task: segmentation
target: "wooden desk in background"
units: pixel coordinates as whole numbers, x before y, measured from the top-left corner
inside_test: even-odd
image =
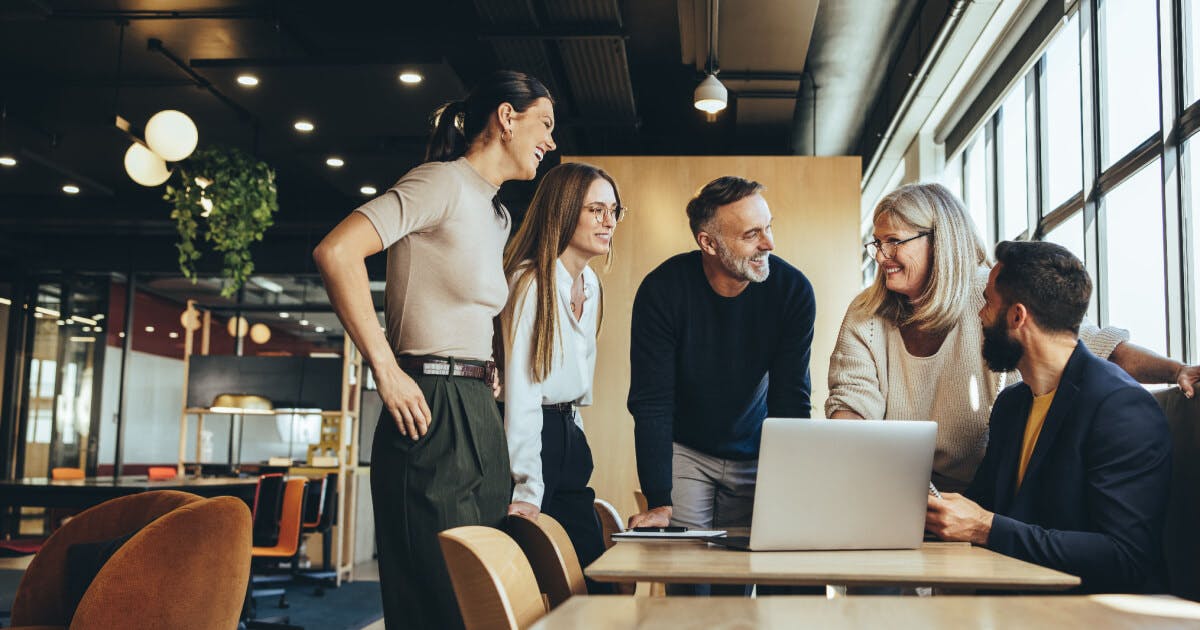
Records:
[[[573,630],[577,628],[779,628],[802,627],[827,628],[872,628],[954,630],[965,628],[1011,629],[1015,630],[1075,628],[1135,628],[1152,630],[1196,627],[1200,622],[1200,605],[1171,597],[1125,596],[1029,596],[1005,597],[943,596],[934,597],[864,596],[829,599],[822,597],[770,596],[753,599],[741,597],[693,597],[637,598],[613,596],[574,597],[533,625],[530,630]],[[1165,613],[1168,608],[1178,616],[1159,616],[1129,611],[1143,607]]]
[[[206,497],[235,496],[252,506],[258,478],[181,478],[151,482],[144,476],[123,476],[119,478],[97,477],[74,480],[53,480],[46,478],[29,478],[12,481],[0,481],[0,533],[17,533],[20,507],[48,507],[85,509],[114,498],[155,490],[177,490]]]
[[[584,570],[587,576],[599,582],[637,582],[918,587],[927,586],[963,589],[1066,590],[1080,584],[1079,578],[964,543],[927,542],[915,550],[756,552],[736,551],[699,542],[619,542]]]

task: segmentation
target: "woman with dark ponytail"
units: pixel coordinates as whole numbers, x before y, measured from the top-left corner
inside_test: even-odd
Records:
[[[321,241],[314,253],[332,304],[343,325],[372,368],[384,409],[373,442],[371,480],[385,620],[387,627],[457,628],[463,625],[436,536],[441,530],[466,525],[501,526],[511,497],[510,470],[503,423],[492,396],[497,376],[492,360],[493,320],[505,305],[508,293],[502,254],[512,222],[495,195],[503,181],[533,179],[544,156],[555,149],[553,100],[537,79],[519,72],[499,71],[489,76],[464,99],[437,110],[424,164],[408,172],[388,191],[352,212]],[[380,329],[370,293],[364,258],[387,249],[386,334]]]

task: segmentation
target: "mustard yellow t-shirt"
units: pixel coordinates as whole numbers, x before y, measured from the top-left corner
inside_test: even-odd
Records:
[[[1047,414],[1056,393],[1056,389],[1045,394],[1033,397],[1033,399],[1024,434],[1018,469],[1017,486],[1018,490],[1021,484],[1044,423]]]

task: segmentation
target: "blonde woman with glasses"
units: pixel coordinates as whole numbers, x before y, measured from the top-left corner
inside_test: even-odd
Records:
[[[549,171],[538,186],[525,220],[505,252],[504,267],[511,286],[509,299],[500,319],[504,342],[504,415],[514,488],[509,513],[533,517],[544,511],[565,526],[582,566],[587,566],[604,551],[601,528],[593,508],[594,491],[587,486],[594,466],[578,407],[591,405],[597,339],[603,314],[602,286],[588,262],[602,255],[611,261],[613,232],[626,213],[614,181],[605,171],[584,163],[562,164]],[[589,592],[610,592],[589,581]]]
[[[991,264],[974,225],[959,200],[941,184],[914,184],[901,187],[883,198],[874,210],[874,238],[864,246],[878,265],[875,281],[852,302],[846,314],[830,361],[827,418],[931,419],[939,423],[932,481],[943,491],[962,492],[971,481],[987,447],[989,411],[999,391],[1020,376],[989,372],[981,353],[983,334],[979,313]],[[1086,323],[1080,328],[1080,338],[1093,354],[1114,361],[1142,383],[1177,382],[1189,397],[1200,370],[1165,358],[1127,342],[1129,332],[1114,328],[1099,329]]]

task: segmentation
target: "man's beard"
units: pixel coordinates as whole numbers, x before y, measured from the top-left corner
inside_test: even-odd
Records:
[[[994,372],[1009,372],[1015,370],[1023,354],[1024,350],[1020,343],[1009,338],[1006,322],[1007,310],[1000,314],[992,325],[983,327],[983,338],[982,355],[989,369]]]
[[[719,237],[713,240],[720,260],[725,268],[732,274],[743,280],[759,283],[765,281],[768,277],[770,272],[769,265],[769,252],[760,252],[750,257],[741,257],[734,254],[731,249],[727,248]],[[761,260],[763,264],[761,271],[752,264],[753,260]]]

